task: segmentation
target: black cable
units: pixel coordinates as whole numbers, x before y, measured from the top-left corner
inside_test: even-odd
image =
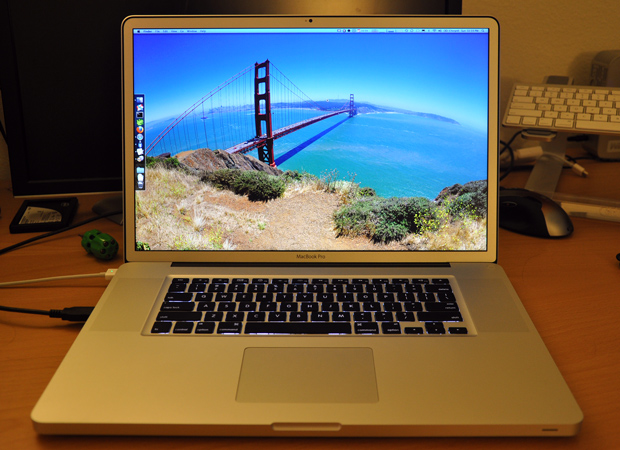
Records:
[[[515,133],[507,143],[502,141],[499,142],[504,146],[500,151],[499,155],[501,156],[505,151],[509,151],[510,155],[510,164],[508,168],[505,172],[499,179],[501,181],[507,177],[511,173],[514,168],[514,152],[511,145],[517,136],[521,135],[523,130],[520,130]]]
[[[23,241],[4,248],[0,249],[0,255],[16,249],[38,240],[42,239],[58,234],[62,233],[97,220],[119,214],[122,212],[120,211],[116,211],[114,212],[110,212],[90,218],[81,222],[77,223],[61,229],[52,231]]]
[[[18,308],[4,306],[0,306],[0,311],[31,314],[50,316],[50,318],[60,318],[63,320],[77,322],[85,322],[90,315],[94,307],[71,307],[60,310],[48,310],[50,311],[34,309]]]

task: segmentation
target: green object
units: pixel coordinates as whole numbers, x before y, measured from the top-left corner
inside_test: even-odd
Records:
[[[117,254],[119,247],[118,243],[112,236],[95,229],[85,233],[82,238],[81,244],[87,252],[92,254],[99,259],[110,260]]]

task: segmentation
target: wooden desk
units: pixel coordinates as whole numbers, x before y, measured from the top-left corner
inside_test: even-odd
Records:
[[[503,266],[585,414],[585,420],[580,435],[574,438],[542,438],[330,439],[173,438],[147,437],[60,437],[38,436],[33,429],[28,415],[80,330],[80,326],[49,318],[0,312],[0,448],[5,449],[205,449],[327,449],[336,448],[379,449],[524,449],[620,449],[620,310],[617,305],[620,294],[620,270],[614,256],[620,251],[620,224],[583,219],[574,219],[575,231],[571,238],[560,240],[548,240],[526,237],[500,230],[499,263]],[[79,229],[1,256],[0,282],[48,276],[98,272],[120,265],[121,257],[109,262],[101,262],[87,255],[81,247],[78,235],[95,227],[121,240],[121,227],[103,219]],[[20,288],[0,289],[0,304],[46,309],[78,305],[95,305],[107,282],[102,279],[80,281],[47,283],[46,288],[36,285]],[[616,182],[620,164],[587,164],[591,179],[581,179],[568,172],[563,175],[558,190],[569,193],[596,191],[620,199],[620,183]],[[28,237],[8,234],[8,224],[22,201],[12,199],[6,185],[0,186],[0,246],[4,247]],[[91,204],[101,197],[82,197],[77,220],[89,217]],[[506,185],[523,186],[527,173],[515,173],[506,180]]]

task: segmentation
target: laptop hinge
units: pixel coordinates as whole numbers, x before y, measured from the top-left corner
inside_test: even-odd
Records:
[[[341,267],[355,267],[359,268],[368,267],[393,267],[420,268],[451,268],[450,263],[421,263],[399,264],[380,263],[376,264],[365,263],[319,264],[306,263],[302,264],[288,264],[250,263],[212,263],[180,262],[172,262],[170,267],[275,267],[297,267],[301,268],[308,267]]]

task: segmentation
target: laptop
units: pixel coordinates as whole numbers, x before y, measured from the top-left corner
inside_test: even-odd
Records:
[[[499,25],[492,18],[434,17],[177,16],[173,17],[129,17],[123,24],[124,231],[125,263],[121,266],[32,412],[34,427],[41,434],[280,436],[569,436],[578,433],[582,413],[501,267],[497,265]]]

